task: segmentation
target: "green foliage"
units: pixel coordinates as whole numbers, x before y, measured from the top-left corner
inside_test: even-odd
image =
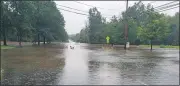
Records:
[[[135,45],[140,45],[140,39],[136,39],[135,41]]]
[[[78,32],[77,34],[73,34],[68,37],[71,39],[71,40],[76,42],[80,42],[80,34]]]
[[[175,45],[179,45],[179,12],[178,12],[173,16],[167,16],[168,22],[170,25],[169,24],[170,32],[170,33],[168,37],[166,38],[165,43],[168,44]]]
[[[154,9],[149,3],[146,7],[140,0],[139,2],[128,8],[127,11],[122,12],[122,17],[119,17],[113,16],[109,23],[107,22],[105,18],[103,18],[97,8],[93,8],[89,10],[88,25],[84,28],[79,33],[75,35],[71,35],[71,39],[79,42],[94,43],[105,43],[106,41],[105,37],[110,35],[110,43],[117,44],[122,44],[125,42],[124,37],[124,32],[126,20],[127,20],[128,24],[128,41],[132,44],[137,44],[135,45],[144,44],[151,44],[149,43],[158,44],[168,44],[173,45],[171,44],[178,45],[179,43],[179,12],[175,14],[176,15],[171,17],[154,11]],[[176,28],[175,28],[171,26],[176,25]]]
[[[89,42],[92,43],[103,43],[103,38],[101,34],[103,27],[102,17],[101,14],[97,9],[98,8],[93,8],[89,10],[89,21],[88,25],[89,23],[88,29],[89,27]]]
[[[11,41],[20,41],[18,42],[25,41],[39,41],[36,39],[42,40],[42,38],[44,38],[48,41],[56,41],[54,40],[63,41],[67,41],[68,37],[67,33],[64,28],[65,24],[64,18],[60,11],[57,8],[55,2],[51,1],[2,1],[3,9],[2,22],[3,20],[3,28],[2,30],[3,34],[3,38],[6,38]],[[5,42],[6,40],[6,39],[4,40]]]
[[[162,45],[153,45],[153,47],[158,48],[174,48],[179,49],[180,46],[165,45],[161,44]],[[140,45],[140,47],[145,48],[149,48],[151,46],[149,45]]]
[[[1,49],[11,49],[16,47],[13,46],[5,46],[1,45],[1,47],[0,45]]]
[[[161,48],[165,48],[165,45],[161,44],[160,47]]]

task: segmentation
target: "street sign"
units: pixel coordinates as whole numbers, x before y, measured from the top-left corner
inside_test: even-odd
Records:
[[[106,36],[106,43],[109,44],[110,37],[108,36]]]

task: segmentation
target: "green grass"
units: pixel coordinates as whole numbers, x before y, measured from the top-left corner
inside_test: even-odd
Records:
[[[179,49],[179,46],[166,45],[161,46],[163,45],[159,46],[161,45],[152,45],[153,48],[174,48]],[[140,47],[146,48],[150,48],[152,46],[150,45],[140,45]]]
[[[16,47],[11,46],[7,46],[1,45],[1,49],[11,49]]]

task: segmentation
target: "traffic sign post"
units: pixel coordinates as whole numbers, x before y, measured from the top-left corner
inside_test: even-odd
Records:
[[[108,36],[106,36],[106,43],[109,44],[110,37]]]

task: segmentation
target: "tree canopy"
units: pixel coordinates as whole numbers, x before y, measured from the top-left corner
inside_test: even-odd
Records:
[[[2,15],[1,19],[2,21],[2,33],[1,40],[4,40],[4,45],[8,45],[6,43],[7,40],[12,41],[19,41],[20,43],[23,41],[35,41],[39,43],[41,41],[45,41],[49,42],[54,41],[66,41],[68,40],[68,36],[66,30],[64,29],[65,25],[65,21],[63,16],[57,7],[54,1],[1,1],[2,7]]]
[[[126,17],[127,14],[128,28],[128,41],[132,44],[142,43],[143,44],[149,44],[150,40],[154,42],[156,44],[160,44],[177,45],[179,44],[179,34],[178,36],[179,30],[179,12],[177,13],[173,16],[168,16],[164,14],[156,12],[155,12],[153,7],[149,3],[146,7],[140,0],[139,2],[128,8],[127,11],[122,12],[122,17],[112,16],[110,22],[107,22],[105,18],[100,13],[97,8],[93,8],[89,9],[89,11],[88,24],[77,34],[72,36],[71,39],[75,38],[76,40],[74,41],[89,43],[106,43],[106,41],[105,37],[108,36],[111,38],[109,43],[118,44],[123,44],[125,41],[124,36],[124,32]]]

